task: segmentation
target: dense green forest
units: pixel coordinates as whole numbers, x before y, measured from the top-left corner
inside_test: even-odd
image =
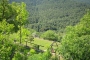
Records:
[[[20,2],[22,1],[26,3],[27,5],[27,9],[29,13],[29,16],[28,20],[29,22],[28,27],[40,32],[50,30],[62,31],[60,32],[64,31],[64,28],[69,25],[73,25],[72,26],[78,23],[83,15],[87,12],[85,11],[90,8],[90,3],[86,3],[89,2],[90,2],[89,0],[84,0],[86,1],[82,0],[77,1],[79,0],[12,0],[10,1]]]
[[[0,60],[89,60],[90,58],[90,20],[90,6],[89,0],[83,1],[85,0],[68,0],[70,1],[64,0],[25,0],[12,0],[0,0]]]

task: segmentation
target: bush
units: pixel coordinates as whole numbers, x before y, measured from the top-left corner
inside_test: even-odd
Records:
[[[50,50],[49,52],[48,50],[47,52],[36,54],[29,56],[28,55],[28,60],[49,60],[51,56]]]
[[[36,53],[37,52],[33,49],[30,50],[30,55],[32,55]]]
[[[45,32],[41,35],[42,38],[50,40],[57,41],[58,38],[55,32],[51,30],[49,30]]]

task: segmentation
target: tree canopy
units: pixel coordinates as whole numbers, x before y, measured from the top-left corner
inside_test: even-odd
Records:
[[[14,26],[14,30],[16,31],[20,28],[18,26],[21,24],[19,23],[24,24],[26,22],[28,15],[27,11],[26,10],[26,4],[24,2],[20,3],[14,3],[16,2],[11,3],[10,4],[8,0],[1,0],[0,3],[0,21],[4,20],[2,19],[6,19],[6,20],[9,24],[13,24]]]
[[[83,15],[85,16],[80,20],[80,24],[79,22],[76,26],[70,26],[66,28],[66,34],[63,38],[61,44],[60,51],[62,55],[66,60],[71,60],[69,59],[74,60],[89,60],[90,58],[90,53],[89,55],[90,51],[90,11],[88,11],[87,14]]]
[[[20,44],[16,44],[16,39],[19,40],[18,37],[19,39],[19,31],[18,33],[20,24],[21,24],[21,26],[26,22],[28,14],[27,13],[26,7],[25,3],[21,2],[23,3],[18,3],[12,2],[14,3],[9,3],[9,1],[7,0],[0,0],[0,59],[3,60],[12,60],[13,58],[17,58],[17,60],[18,60],[23,57],[21,56],[25,54],[26,53],[22,53],[22,55],[20,55],[22,48],[23,48],[25,47],[23,46],[18,45]],[[22,34],[23,38],[22,40],[26,38],[24,37],[28,37],[26,36],[31,32],[28,30],[23,28],[22,30]],[[27,57],[22,58],[24,59]],[[19,58],[16,57],[19,56]],[[22,49],[24,50],[26,49]]]
[[[27,5],[27,11],[28,9],[30,16],[29,14],[28,23],[29,21],[28,27],[33,29],[39,32],[50,30],[60,31],[61,32],[65,30],[63,29],[67,27],[65,26],[71,25],[72,25],[72,26],[77,24],[80,20],[82,16],[86,13],[86,9],[90,8],[90,3],[89,5],[90,1],[88,0],[87,0],[88,4],[87,2],[86,4],[86,0],[85,1],[83,0],[84,1],[80,0],[14,0],[12,1],[20,2],[22,1],[26,3]],[[9,0],[11,1],[13,0]]]

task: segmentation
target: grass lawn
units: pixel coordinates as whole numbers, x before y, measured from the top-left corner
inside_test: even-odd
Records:
[[[41,45],[40,48],[40,49],[45,50],[54,42],[52,41],[46,40],[38,38],[34,38],[34,42],[32,43],[36,44]],[[42,48],[42,46],[43,46],[43,47]]]
[[[41,46],[39,48],[42,50],[47,50],[48,46],[49,48],[50,46],[54,41],[45,40],[40,38],[34,38],[34,41],[32,43],[39,45]],[[32,46],[32,44],[28,43],[27,44],[28,46]],[[24,42],[23,44],[25,45],[27,43]],[[59,42],[58,44],[60,44]]]

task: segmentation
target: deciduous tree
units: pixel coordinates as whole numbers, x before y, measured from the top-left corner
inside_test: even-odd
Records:
[[[79,23],[75,26],[67,27],[66,30],[66,34],[63,38],[61,44],[60,51],[63,57],[67,60],[89,60],[90,58],[90,53],[89,55],[90,51],[90,11],[85,15],[84,16],[81,20],[80,23]]]

